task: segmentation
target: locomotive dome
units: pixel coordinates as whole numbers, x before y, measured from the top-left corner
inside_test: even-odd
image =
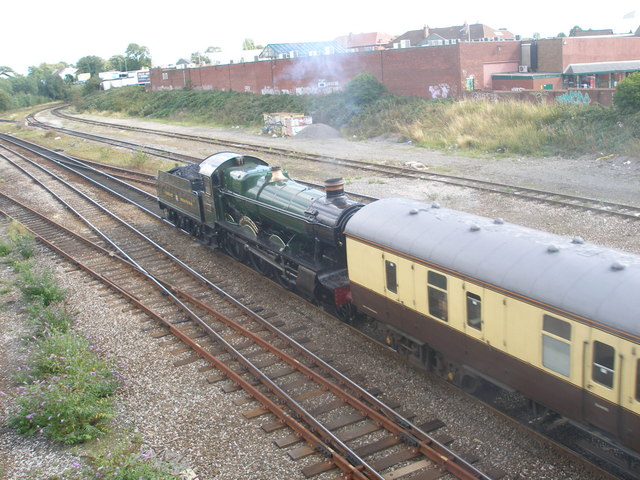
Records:
[[[346,234],[412,259],[437,266],[445,270],[536,301],[632,335],[640,336],[640,257],[624,252],[585,242],[578,238],[572,239],[504,222],[500,219],[491,219],[406,199],[388,198],[366,205],[353,215],[345,230]]]

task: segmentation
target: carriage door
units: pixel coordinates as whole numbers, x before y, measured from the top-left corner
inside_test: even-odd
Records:
[[[585,389],[584,408],[585,420],[592,425],[605,431],[617,434],[618,430],[618,420],[619,410],[618,405],[621,386],[621,372],[623,367],[616,339],[611,336],[592,329],[591,341],[585,345]]]

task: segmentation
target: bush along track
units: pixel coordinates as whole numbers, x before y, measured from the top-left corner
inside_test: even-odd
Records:
[[[71,464],[64,477],[71,479],[90,478],[147,479],[156,480],[176,478],[174,466],[156,459],[152,451],[140,451],[140,439],[127,439],[123,444],[120,433],[111,431],[115,397],[121,380],[112,362],[104,360],[86,339],[74,332],[74,315],[65,299],[66,292],[57,285],[52,271],[38,267],[36,242],[19,224],[11,223],[5,240],[0,241],[0,260],[12,268],[14,287],[4,287],[1,293],[6,293],[13,288],[18,288],[29,334],[24,340],[29,354],[27,363],[15,377],[15,389],[0,394],[6,397],[8,424],[24,435],[43,435],[64,445],[82,445],[84,461]],[[102,444],[118,444],[109,451],[92,441],[103,438]],[[107,436],[118,438],[115,442]]]

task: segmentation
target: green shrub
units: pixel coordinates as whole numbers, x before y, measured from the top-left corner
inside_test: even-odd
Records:
[[[5,257],[13,252],[14,247],[12,243],[6,242],[0,242],[0,257]]]
[[[47,306],[37,302],[27,305],[27,309],[28,319],[34,329],[33,336],[38,337],[60,333],[66,333],[73,323],[73,315],[67,309],[65,305],[59,304],[51,304]]]
[[[18,414],[9,420],[10,425],[16,428],[20,433],[27,434],[41,433],[65,444],[76,444],[94,439],[108,431],[108,422],[114,416],[111,407],[111,401],[107,398],[95,398],[81,390],[77,390],[60,377],[55,377],[50,380],[31,384],[26,387],[17,399],[17,403],[20,408]]]
[[[627,77],[617,85],[613,100],[615,106],[624,114],[631,114],[640,112],[640,72],[635,72]]]
[[[19,286],[24,298],[28,302],[35,302],[46,306],[60,302],[64,299],[66,292],[58,286],[54,279],[51,271],[46,269],[41,271],[36,270],[32,268],[28,268],[23,270],[19,278]]]
[[[41,433],[65,444],[74,444],[91,440],[108,431],[109,420],[114,416],[110,397],[117,389],[118,379],[108,364],[100,360],[87,341],[69,333],[50,336],[41,341],[32,356],[31,368],[20,375],[16,400],[19,410],[8,422],[23,434]]]

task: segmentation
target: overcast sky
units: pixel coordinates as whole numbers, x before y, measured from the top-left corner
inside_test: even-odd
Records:
[[[127,45],[133,43],[148,47],[155,66],[170,64],[213,45],[235,50],[240,49],[245,38],[251,38],[257,44],[332,40],[342,35],[377,31],[395,35],[427,26],[438,27],[476,23],[483,23],[494,28],[505,28],[513,33],[528,37],[537,32],[543,37],[552,37],[577,25],[584,29],[612,28],[616,33],[635,31],[640,24],[640,0],[617,0],[610,3],[574,2],[528,2],[509,0],[486,2],[465,0],[451,1],[406,0],[395,2],[379,2],[354,0],[294,1],[245,0],[224,2],[187,0],[162,2],[130,1],[42,0],[20,1],[4,0],[2,8],[2,27],[0,31],[0,66],[7,66],[22,74],[26,74],[29,66],[62,61],[72,64],[84,56],[96,55],[108,60],[113,55],[124,55]]]

